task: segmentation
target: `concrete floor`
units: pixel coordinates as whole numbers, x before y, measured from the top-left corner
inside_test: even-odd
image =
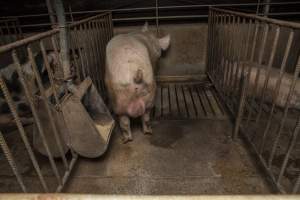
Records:
[[[80,158],[68,183],[65,188],[64,192],[81,193],[116,194],[155,194],[159,195],[174,194],[258,194],[271,192],[246,150],[243,146],[240,141],[232,142],[230,138],[232,128],[227,120],[191,120],[187,121],[161,121],[153,122],[153,136],[143,135],[138,124],[133,127],[134,142],[122,145],[120,133],[116,132],[112,139],[110,148],[104,157],[95,160]]]

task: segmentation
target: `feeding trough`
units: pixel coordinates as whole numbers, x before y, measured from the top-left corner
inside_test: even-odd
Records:
[[[103,101],[96,88],[93,84],[91,78],[87,78],[78,86],[77,86],[73,93],[66,95],[62,103],[62,110],[66,125],[70,134],[69,142],[72,149],[82,156],[90,158],[94,158],[100,156],[105,153],[108,146],[111,134],[115,124],[113,119],[109,111]]]

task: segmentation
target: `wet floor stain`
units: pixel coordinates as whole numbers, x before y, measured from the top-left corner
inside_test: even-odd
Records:
[[[159,129],[155,129],[155,126],[154,129],[153,134],[151,138],[150,139],[150,144],[158,147],[165,148],[173,148],[176,142],[182,138],[183,136],[183,130],[181,126],[168,125],[164,125],[164,127]]]

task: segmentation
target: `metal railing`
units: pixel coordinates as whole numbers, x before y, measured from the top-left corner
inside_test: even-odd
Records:
[[[78,57],[74,61],[75,71],[77,72],[76,75],[81,81],[89,75],[96,86],[99,92],[105,97],[104,75],[105,71],[105,55],[106,45],[113,35],[113,33],[111,13],[105,13],[76,22],[70,25],[70,32],[71,36],[70,40],[72,56],[73,58]]]
[[[214,8],[210,8],[209,21],[207,68],[208,74],[226,105],[236,120],[235,138],[239,130],[252,147],[274,186],[282,193],[299,193],[300,177],[299,171],[300,167],[296,162],[300,159],[300,145],[298,136],[300,127],[299,96],[299,83],[300,61],[299,57],[300,49],[296,42],[299,35],[300,24],[261,17],[249,14]]]
[[[291,1],[275,2],[271,2],[267,3],[263,2],[259,3],[255,2],[251,3],[233,3],[211,4],[203,4],[181,5],[160,6],[160,1],[153,1],[154,6],[144,7],[128,8],[106,9],[93,10],[79,11],[72,11],[72,9],[68,12],[66,14],[69,20],[69,23],[72,23],[73,19],[77,20],[87,15],[92,14],[97,14],[105,12],[112,12],[112,21],[117,22],[129,22],[150,20],[176,20],[181,19],[185,20],[198,19],[207,19],[208,17],[207,13],[199,14],[199,10],[204,9],[208,10],[210,6],[211,7],[229,8],[242,9],[246,9],[254,13],[258,10],[257,15],[276,16],[299,16],[300,12],[271,12],[265,13],[261,8],[268,6],[273,8],[285,6],[299,6],[300,2]],[[40,14],[33,14],[13,16],[5,16],[0,18],[4,19],[9,18],[17,18],[22,21],[27,18],[31,18],[30,23],[23,23],[19,26],[22,28],[37,27],[49,27],[52,25],[49,21],[49,13],[42,13]],[[164,14],[164,12],[175,11],[178,13],[185,10],[191,10],[192,8],[195,12],[186,13],[181,15],[175,14]],[[45,19],[44,22],[35,23],[31,23],[36,17]],[[121,17],[117,14],[129,14],[129,17]],[[145,16],[145,12],[150,13],[149,15]],[[131,12],[133,16],[130,16]]]
[[[20,186],[21,191],[26,192],[58,192],[62,190],[76,162],[78,155],[68,147],[68,132],[62,112],[61,106],[67,93],[65,92],[62,61],[60,59],[60,53],[59,38],[60,28],[55,29],[32,36],[0,47],[0,55],[5,54],[9,54],[12,60],[22,86],[22,93],[26,98],[34,120],[33,127],[33,131],[29,131],[23,124],[13,96],[13,91],[9,90],[5,80],[0,73],[0,87],[15,122],[19,134],[15,137],[20,137],[27,152],[21,152],[24,157],[28,156],[36,175],[32,175],[28,177],[20,171],[22,167],[11,150],[16,144],[8,145],[5,139],[11,132],[0,132],[0,144],[6,158]],[[71,61],[74,78],[77,81],[83,80],[86,76],[91,76],[94,83],[101,92],[104,92],[103,80],[105,47],[112,34],[111,13],[105,13],[79,21],[69,26],[70,31],[69,34]],[[45,82],[40,68],[41,66],[35,56],[41,53],[43,66],[45,66],[46,74],[49,82]],[[42,163],[39,153],[46,156],[49,160],[49,164],[44,158]],[[29,75],[27,70],[24,69],[25,65],[30,67],[33,73]],[[20,57],[26,57],[25,62],[21,61]],[[49,177],[49,170],[54,176]],[[51,61],[49,55],[53,56]],[[53,60],[58,61],[52,64]],[[27,50],[25,52],[18,49]],[[30,140],[33,136],[33,142]],[[33,177],[35,181],[31,182]]]
[[[10,43],[23,38],[22,30],[21,29],[18,18],[10,18],[6,19],[1,19],[0,22],[0,46],[3,45]]]

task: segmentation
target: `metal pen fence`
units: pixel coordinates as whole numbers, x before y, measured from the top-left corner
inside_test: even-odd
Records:
[[[299,81],[300,62],[299,55],[300,51],[298,46],[300,24],[267,18],[215,8],[211,8],[209,14],[209,23],[207,67],[208,75],[214,84],[219,94],[236,121],[235,138],[238,130],[250,145],[256,154],[258,159],[274,186],[282,193],[299,193],[300,177],[300,143],[298,135],[300,126],[299,97],[300,86]]]
[[[23,36],[21,28],[19,22],[18,18],[9,18],[7,19],[1,19],[0,22],[0,46],[3,45],[10,43],[22,38]]]
[[[22,157],[27,157],[32,167],[32,172],[28,177],[26,173],[22,173],[23,167],[18,161],[17,156],[12,152],[13,147],[20,144],[13,144],[9,145],[6,139],[10,132],[0,132],[0,144],[3,152],[13,173],[16,177],[22,192],[60,192],[66,183],[71,172],[77,160],[78,156],[68,145],[68,132],[62,112],[61,105],[66,94],[62,73],[63,69],[60,53],[59,38],[60,28],[55,29],[32,36],[0,47],[0,55],[5,54],[9,54],[12,60],[22,86],[22,95],[25,96],[34,120],[33,125],[25,126],[16,105],[15,99],[13,97],[13,91],[9,90],[6,81],[0,73],[0,82],[1,90],[6,101],[18,131],[16,137],[20,137],[24,148],[25,153],[22,152]],[[111,13],[105,13],[73,23],[69,27],[69,34],[71,61],[73,67],[74,77],[77,81],[83,80],[85,77],[90,76],[102,95],[104,91],[103,79],[105,46],[112,35]],[[41,54],[47,77],[50,82],[45,82],[41,74],[40,64],[36,58],[36,54]],[[28,63],[33,73],[29,76],[25,67]],[[58,61],[53,66],[50,60],[49,53],[50,51],[53,58],[50,58]],[[25,56],[25,62],[19,58]],[[41,157],[42,154],[47,157]],[[26,48],[26,52],[22,51]]]

